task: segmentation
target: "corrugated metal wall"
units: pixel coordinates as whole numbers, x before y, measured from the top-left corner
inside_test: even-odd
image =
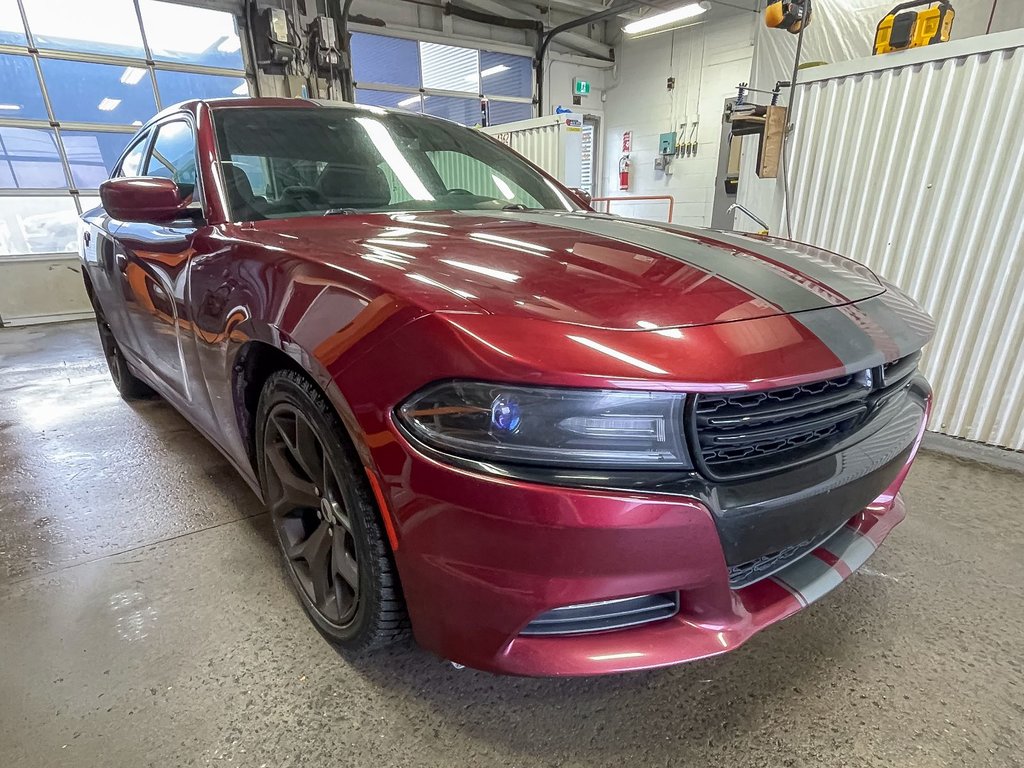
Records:
[[[1016,450],[1024,449],[1024,117],[1024,48],[1016,45],[993,51],[979,50],[957,58],[916,62],[877,71],[844,74],[799,86],[790,154],[793,237],[859,259],[918,299],[937,320],[937,334],[922,363],[937,392],[930,430]],[[990,35],[994,42],[1024,44],[1024,36]],[[888,60],[870,59],[863,68],[888,66]],[[953,50],[937,45],[933,56]]]
[[[560,179],[562,172],[560,165],[561,159],[559,155],[559,125],[552,124],[521,130],[515,130],[502,135],[508,135],[508,143],[510,147],[550,174]]]

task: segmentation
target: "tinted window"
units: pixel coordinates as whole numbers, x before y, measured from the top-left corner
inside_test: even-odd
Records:
[[[496,210],[520,207],[572,210],[574,206],[556,185],[552,184],[515,153],[472,130],[446,122],[410,115],[377,113],[354,108],[283,108],[275,109],[221,109],[215,113],[221,167],[230,208],[236,220],[323,214],[327,210],[339,212],[418,210]],[[258,178],[251,170],[257,165],[267,176]]]
[[[353,33],[351,37],[351,53],[355,78],[356,82],[382,83],[420,87],[420,78],[419,53],[417,41],[362,33]]]
[[[172,179],[182,188],[183,195],[190,194],[195,185],[196,173],[194,142],[191,128],[187,122],[179,120],[163,124],[158,127],[146,170],[144,175]]]
[[[80,189],[95,189],[108,178],[115,163],[133,134],[95,131],[76,131],[62,130],[61,134],[75,186]]]
[[[61,121],[71,121],[127,125],[149,119],[156,111],[152,82],[147,71],[140,67],[87,63],[78,61],[51,59],[40,59],[40,65],[56,118]]]
[[[57,147],[53,129],[9,127],[0,127],[0,188],[67,188],[67,182]]]
[[[39,82],[32,59],[28,56],[12,55],[0,55],[0,118],[48,119],[47,113],[40,89]]]
[[[162,103],[166,106],[192,99],[221,97],[242,96],[248,95],[248,85],[245,78],[171,71],[157,70],[156,77]]]

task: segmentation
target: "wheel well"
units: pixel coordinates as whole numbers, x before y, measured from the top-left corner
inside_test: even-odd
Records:
[[[232,389],[234,398],[236,419],[253,469],[258,473],[256,458],[256,434],[255,419],[261,393],[268,378],[274,373],[280,370],[293,370],[306,375],[301,366],[285,353],[269,344],[257,341],[250,341],[242,348],[234,364],[232,374]]]
[[[86,268],[83,267],[82,272],[83,280],[88,298],[89,298],[91,303],[95,306],[96,301],[94,288],[90,277]]]

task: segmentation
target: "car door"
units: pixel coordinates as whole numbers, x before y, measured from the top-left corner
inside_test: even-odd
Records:
[[[201,223],[202,209],[200,187],[197,183],[195,133],[191,118],[181,114],[155,125],[142,171],[141,176],[170,178],[178,184],[182,199],[191,197],[196,215],[165,223],[118,222],[115,232],[115,260],[119,264],[118,276],[130,336],[135,339],[138,355],[154,383],[165,395],[190,404],[193,397],[188,371],[184,341],[188,320],[184,309],[187,287],[188,261],[194,253],[194,239]]]
[[[115,239],[114,232],[122,223],[111,218],[101,206],[83,214],[82,239],[84,262],[100,309],[122,348],[138,357],[139,346],[133,330],[128,322],[126,311],[126,297],[122,285],[121,274],[126,261],[124,252]],[[147,130],[139,135],[128,147],[114,170],[113,177],[140,176],[147,153],[152,133]]]

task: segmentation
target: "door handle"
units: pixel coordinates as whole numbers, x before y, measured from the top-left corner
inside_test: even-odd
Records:
[[[84,244],[87,248],[90,244],[91,240],[91,231],[86,230],[83,235]]]

